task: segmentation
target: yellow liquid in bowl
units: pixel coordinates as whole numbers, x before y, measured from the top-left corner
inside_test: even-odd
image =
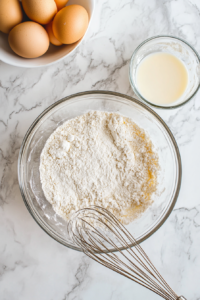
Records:
[[[142,60],[137,69],[136,80],[138,89],[140,93],[146,100],[159,105],[167,105],[172,103],[178,100],[184,93],[187,87],[188,81],[188,73],[186,68],[182,61],[175,56],[169,53],[159,52],[160,53],[155,53],[148,56]]]

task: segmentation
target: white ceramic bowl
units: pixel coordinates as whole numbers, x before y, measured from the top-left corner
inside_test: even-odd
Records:
[[[43,66],[52,64],[59,61],[69,55],[80,45],[84,38],[89,28],[94,12],[95,4],[95,0],[69,0],[66,6],[73,4],[78,4],[84,7],[87,11],[89,15],[89,24],[86,32],[83,38],[77,42],[73,44],[69,45],[63,45],[59,47],[55,46],[51,44],[48,50],[45,54],[40,57],[32,59],[23,58],[14,53],[10,47],[8,41],[8,35],[0,32],[0,60],[11,65],[22,67],[27,67],[31,68]]]

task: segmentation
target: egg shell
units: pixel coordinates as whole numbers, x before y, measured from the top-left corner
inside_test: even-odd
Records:
[[[17,25],[10,31],[8,40],[11,48],[15,53],[22,57],[27,58],[34,58],[38,57],[42,55],[48,50],[49,46],[49,39],[48,35],[46,31],[40,24],[30,21],[29,21]]]
[[[65,7],[58,12],[55,17],[53,21],[53,26],[52,26],[55,37],[64,44],[70,44],[74,43],[83,37],[87,29],[89,20],[88,15],[88,14],[85,8],[79,5],[70,5],[66,7]]]
[[[62,45],[62,43],[57,39],[56,38],[53,33],[52,26],[52,22],[51,22],[44,27],[46,28],[49,38],[50,41],[53,45],[58,46]]]
[[[22,0],[22,4],[25,12],[30,19],[41,24],[47,24],[52,20],[54,16],[57,12],[57,8],[56,4],[54,0]]]
[[[22,22],[23,16],[22,10],[20,4],[18,0],[0,0],[0,31],[4,32],[5,33],[9,33],[12,28],[18,24]]]
[[[61,9],[66,5],[69,0],[54,0],[57,6],[58,11]]]

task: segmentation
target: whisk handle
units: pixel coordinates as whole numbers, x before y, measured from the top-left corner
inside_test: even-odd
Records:
[[[181,296],[176,299],[178,300],[187,300],[185,297]]]

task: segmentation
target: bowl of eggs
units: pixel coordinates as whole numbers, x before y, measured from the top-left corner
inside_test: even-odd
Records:
[[[73,52],[83,40],[89,28],[94,12],[95,0],[13,0],[0,0],[0,43],[1,47],[0,54],[0,60],[11,65],[22,67],[38,67],[52,64],[61,60]]]

